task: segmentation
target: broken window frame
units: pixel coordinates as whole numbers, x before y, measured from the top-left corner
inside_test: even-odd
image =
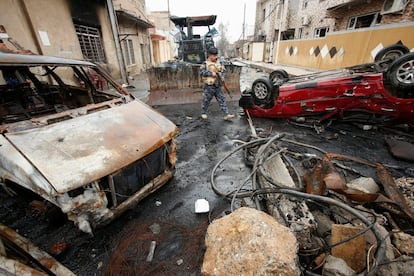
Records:
[[[329,31],[331,29],[328,27],[322,27],[318,28],[315,28],[314,35],[315,38],[325,37]]]
[[[382,15],[378,12],[374,12],[372,13],[364,14],[356,16],[353,16],[349,18],[347,26],[347,30],[350,30],[362,28],[367,28],[375,26],[380,24],[382,17]],[[371,17],[372,17],[369,24],[367,24],[370,16]]]

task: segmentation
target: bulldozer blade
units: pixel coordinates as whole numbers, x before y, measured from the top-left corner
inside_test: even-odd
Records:
[[[185,103],[193,103],[202,101],[203,83],[199,73],[201,64],[179,63],[172,63],[164,66],[154,67],[147,70],[150,86],[150,91],[148,101],[149,104],[154,105],[161,105]],[[228,100],[237,100],[240,96],[240,80],[241,66],[231,64],[226,66],[226,75],[225,82],[227,89],[231,94],[231,96],[223,89]]]

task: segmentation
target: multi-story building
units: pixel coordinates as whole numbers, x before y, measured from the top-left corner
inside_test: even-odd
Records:
[[[129,75],[134,75],[144,71],[152,66],[151,53],[151,41],[148,29],[154,27],[147,17],[145,10],[145,0],[112,0],[116,14],[118,25],[119,38],[126,68]]]
[[[269,42],[277,40],[279,35],[281,40],[296,39],[306,39],[324,37],[328,32],[332,32],[372,27],[390,24],[414,21],[414,1],[406,0],[258,0],[256,4],[255,40]]]
[[[1,0],[0,5],[0,24],[6,28],[7,35],[11,37],[25,48],[30,50],[34,53],[68,58],[85,59],[98,63],[104,67],[115,77],[124,82],[128,82],[128,75],[133,75],[147,69],[151,64],[150,54],[151,44],[148,28],[153,27],[145,15],[145,0],[97,0],[93,1],[73,0],[22,0],[18,1],[12,0]]]
[[[256,0],[256,16],[254,40],[249,42],[250,53],[248,55],[251,59],[278,63],[282,61],[288,64],[306,66],[321,69],[328,69],[352,65],[372,61],[372,56],[383,47],[395,43],[402,43],[414,50],[414,0]]]
[[[152,42],[153,56],[154,60],[153,61],[154,65],[159,65],[160,63],[168,61],[173,59],[174,54],[174,50],[176,47],[176,43],[172,39],[170,33],[174,26],[173,22],[170,19],[170,15],[169,11],[154,11],[148,14],[148,18],[152,21],[155,27],[150,29],[151,38]]]

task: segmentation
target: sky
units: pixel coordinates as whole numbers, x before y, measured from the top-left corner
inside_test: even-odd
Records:
[[[227,28],[227,39],[230,43],[243,38],[243,20],[245,23],[245,38],[249,35],[253,35],[256,5],[256,0],[145,0],[146,6],[148,12],[155,11],[168,11],[168,4],[169,6],[170,14],[181,17],[192,16],[217,15],[216,24],[213,26],[218,30],[219,23],[223,23]]]

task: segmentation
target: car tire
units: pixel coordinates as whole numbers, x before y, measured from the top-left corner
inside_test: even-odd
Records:
[[[255,103],[255,104],[259,105],[264,104],[268,104],[270,101],[272,97],[273,85],[269,79],[267,78],[258,78],[253,82],[252,87],[252,96]]]
[[[395,88],[401,90],[414,90],[414,53],[410,53],[404,55],[397,59],[391,64],[387,74],[387,77],[391,85]]]
[[[385,47],[378,52],[375,57],[374,60],[379,66],[382,72],[383,71],[387,71],[388,68],[391,63],[400,57],[408,53],[409,53],[409,49],[405,46],[401,44],[394,44],[389,46]]]
[[[269,74],[269,78],[272,83],[279,83],[277,84],[283,83],[289,80],[289,76],[287,72],[285,70],[281,69],[278,69],[273,71]]]

